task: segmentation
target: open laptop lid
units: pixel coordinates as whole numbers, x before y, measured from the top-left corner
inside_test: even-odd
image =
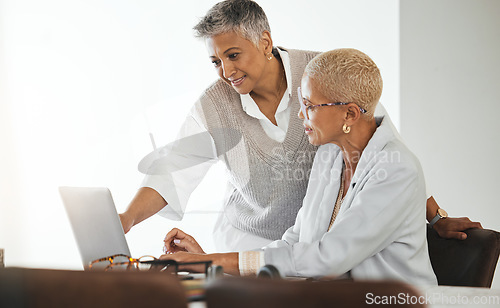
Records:
[[[89,269],[89,264],[94,260],[104,257],[117,254],[124,254],[130,256],[130,253],[118,214],[115,207],[111,194],[108,188],[98,187],[59,187],[59,191],[70,222],[81,257],[85,271]]]

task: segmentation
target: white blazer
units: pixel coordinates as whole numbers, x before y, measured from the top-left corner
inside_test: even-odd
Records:
[[[436,285],[437,281],[430,263],[426,237],[426,188],[422,170],[418,160],[394,133],[390,121],[381,117],[376,119],[380,124],[363,152],[339,212],[331,230],[327,232],[334,205],[338,194],[343,163],[342,153],[335,144],[324,145],[319,148],[315,157],[305,198],[294,225],[285,232],[282,239],[274,242],[264,248],[264,264],[273,264],[286,276],[318,277],[331,275],[336,276],[350,274],[353,279],[394,279],[422,285]]]

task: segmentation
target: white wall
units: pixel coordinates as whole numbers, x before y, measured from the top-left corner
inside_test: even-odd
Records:
[[[204,88],[216,78],[202,42],[193,38],[191,29],[197,21],[216,1],[198,0],[183,1],[95,0],[84,1],[66,0],[0,0],[0,247],[5,248],[7,266],[66,268],[81,268],[78,252],[56,187],[62,185],[108,186],[112,190],[118,211],[123,211],[139,186],[142,176],[137,170],[137,162],[152,149],[143,115],[147,114],[158,144],[172,139],[188,109]],[[398,0],[377,1],[263,0],[258,1],[268,14],[275,44],[287,47],[323,51],[341,47],[355,47],[368,53],[380,66],[385,82],[383,101],[395,122],[399,122]],[[210,236],[213,220],[218,210],[218,194],[221,190],[220,171],[216,169],[192,199],[185,221],[178,223],[155,217],[135,227],[127,236],[133,255],[160,254],[164,234],[175,226],[180,226],[199,238],[209,252],[213,246]]]
[[[500,208],[497,196],[500,170],[498,155],[500,148],[500,120],[500,19],[500,2],[495,0],[479,0],[473,1],[461,0],[400,1],[401,65],[401,134],[418,156],[423,164],[428,185],[439,204],[453,216],[467,216],[482,223],[483,227],[500,231]],[[498,267],[492,287],[500,288]]]

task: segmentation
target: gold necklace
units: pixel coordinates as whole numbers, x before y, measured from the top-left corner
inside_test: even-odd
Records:
[[[342,170],[341,181],[338,195],[333,209],[332,214],[330,221],[329,226],[327,230],[329,231],[331,228],[333,224],[340,209],[341,204],[342,204],[345,197],[344,195],[343,197],[344,191],[344,179],[345,173],[344,175],[344,170]]]

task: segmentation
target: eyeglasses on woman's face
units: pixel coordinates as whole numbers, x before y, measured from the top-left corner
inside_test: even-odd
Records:
[[[305,119],[310,120],[308,112],[313,109],[318,107],[327,106],[329,106],[348,105],[350,103],[342,102],[338,102],[319,104],[315,105],[311,103],[308,99],[305,99],[302,95],[301,91],[301,87],[298,87],[298,95],[301,113],[302,113]],[[361,112],[362,113],[366,113],[366,110],[358,106]]]

